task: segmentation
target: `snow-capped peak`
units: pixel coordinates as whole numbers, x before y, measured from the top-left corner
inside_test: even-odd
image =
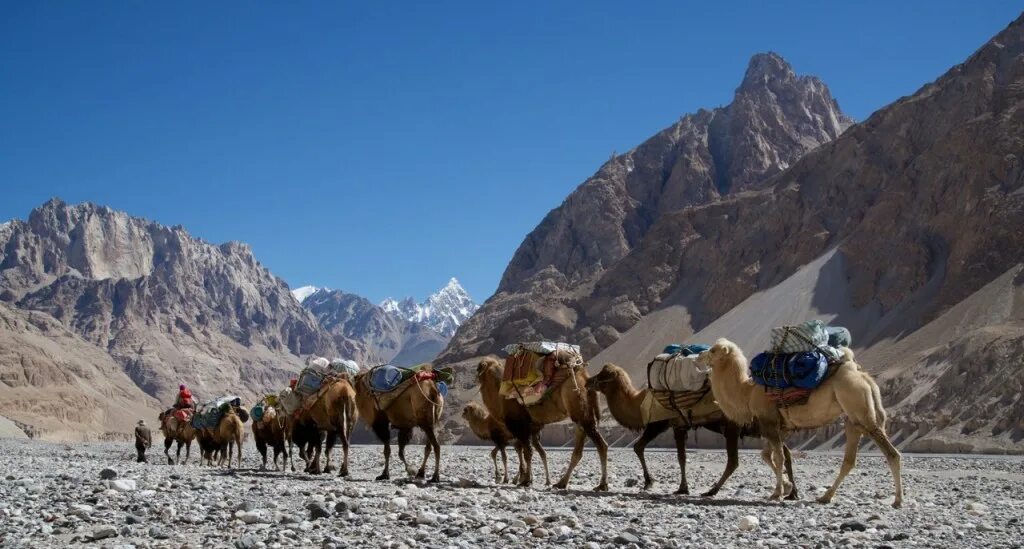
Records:
[[[393,314],[399,315],[407,320],[427,325],[442,334],[449,337],[454,334],[459,325],[471,316],[479,307],[453,276],[446,285],[423,302],[418,304],[411,298],[407,297],[400,302],[388,297],[379,305],[385,310]]]
[[[291,291],[296,300],[301,303],[307,298],[321,289],[321,288],[313,286],[302,286],[304,287],[297,288]]]

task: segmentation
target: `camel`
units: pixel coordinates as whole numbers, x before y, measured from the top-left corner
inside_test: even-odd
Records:
[[[305,464],[303,470],[311,473],[313,454],[316,448],[323,444],[324,435],[309,416],[308,412],[299,410],[291,414],[281,413],[279,419],[287,446],[287,457],[292,472],[296,471],[294,464],[294,454],[293,447],[297,447],[299,456]]]
[[[217,466],[224,466],[226,457],[227,467],[231,468],[231,452],[237,445],[237,466],[241,468],[241,449],[244,430],[243,423],[233,406],[227,408],[215,429],[206,429],[200,430],[201,436],[201,443],[208,443],[210,450],[209,454],[204,448],[204,457],[207,461],[211,466],[216,453],[221,455]]]
[[[523,448],[523,472],[519,481],[519,486],[530,486],[532,482],[532,453],[531,438],[536,430],[545,425],[569,419],[575,423],[574,447],[567,470],[554,487],[560,489],[567,489],[573,471],[581,459],[586,438],[590,438],[597,450],[601,465],[601,479],[594,491],[607,491],[607,455],[608,445],[598,430],[600,416],[596,391],[586,389],[587,375],[585,368],[579,368],[567,379],[537,403],[527,407],[512,399],[506,399],[498,395],[503,367],[497,359],[486,357],[478,366],[478,377],[481,393],[485,402],[499,400],[506,426]],[[566,359],[558,358],[563,364]]]
[[[189,460],[192,443],[196,436],[196,432],[189,422],[180,420],[173,415],[173,411],[169,410],[160,414],[158,418],[161,432],[163,432],[164,436],[165,455],[170,466],[178,463],[185,465]],[[175,460],[169,456],[169,449],[175,441],[177,444]],[[181,461],[180,453],[183,445],[186,449],[186,455],[184,461]]]
[[[498,394],[503,373],[504,367],[498,360],[489,357],[484,359],[478,364],[477,373],[477,382],[480,387],[481,397],[488,413],[501,423],[505,424],[504,411],[504,404],[505,398]],[[550,486],[550,477],[546,452],[540,441],[540,435],[543,425],[536,425],[529,441],[538,454],[544,467],[545,481],[545,486]],[[521,466],[514,482],[518,484],[522,479],[524,468],[523,464],[525,458],[521,445],[518,440],[512,440]],[[489,375],[485,376],[480,375],[485,371],[489,371]]]
[[[288,454],[285,442],[284,430],[278,416],[278,408],[271,406],[265,406],[263,416],[260,421],[253,421],[252,426],[253,437],[256,447],[262,458],[261,470],[267,470],[268,447],[273,450],[273,462],[275,471],[283,469],[287,464]],[[278,462],[278,456],[282,456],[281,465],[279,469]]]
[[[718,482],[710,489],[703,493],[701,497],[711,497],[717,494],[739,465],[738,450],[740,436],[759,436],[755,425],[742,428],[724,416],[710,392],[688,409],[685,417],[679,415],[673,419],[644,423],[642,407],[650,389],[637,390],[633,385],[629,375],[625,370],[613,364],[606,364],[598,374],[588,380],[587,387],[604,394],[612,417],[623,427],[642,434],[632,447],[642,466],[644,481],[642,491],[649,490],[654,484],[645,459],[645,448],[653,439],[671,427],[674,435],[680,472],[680,484],[675,494],[689,495],[686,477],[686,443],[689,429],[702,427],[723,435],[726,440],[727,465]],[[787,476],[793,482],[791,453],[789,447],[784,447]],[[794,481],[794,487],[787,499],[799,499]]]
[[[404,451],[412,436],[413,428],[419,428],[426,436],[424,456],[420,467],[414,474],[415,478],[424,478],[426,465],[431,452],[435,453],[434,470],[429,482],[435,483],[440,481],[440,458],[441,448],[437,438],[436,430],[443,410],[444,400],[432,379],[414,380],[395,399],[384,411],[379,408],[378,402],[369,385],[369,371],[358,374],[355,379],[356,403],[359,415],[384,445],[384,470],[375,480],[390,480],[391,428],[398,430],[398,454],[408,473],[413,475],[413,471],[406,460]]]
[[[319,429],[327,433],[327,440],[324,473],[331,472],[330,457],[336,434],[342,445],[343,457],[338,476],[345,477],[349,475],[349,460],[350,438],[355,426],[357,416],[355,391],[347,376],[328,381],[329,386],[316,396],[316,400],[308,407],[308,416],[316,424]],[[317,444],[309,471],[314,474],[320,474],[320,465],[321,445]]]
[[[506,447],[512,439],[512,435],[507,429],[504,424],[487,411],[485,407],[473,401],[464,407],[462,415],[471,429],[480,439],[494,443],[494,447],[491,452],[491,456],[494,467],[495,483],[509,483]],[[497,458],[499,451],[502,459],[503,475],[499,470]],[[522,460],[521,451],[517,448]]]
[[[737,345],[726,339],[719,339],[711,349],[699,357],[698,361],[711,367],[710,379],[714,395],[726,416],[738,424],[745,425],[757,422],[766,445],[762,453],[776,474],[776,487],[769,499],[776,500],[790,492],[792,485],[783,475],[783,443],[787,434],[793,430],[817,428],[832,423],[842,414],[846,415],[845,428],[846,442],[844,458],[839,473],[832,486],[817,501],[829,504],[845,477],[855,465],[858,448],[862,435],[870,437],[884,454],[894,480],[895,492],[893,508],[902,506],[901,457],[885,432],[886,415],[877,384],[854,360],[853,351],[843,347],[843,361],[831,376],[812,392],[806,404],[780,408],[767,397],[765,388],[754,383],[749,374],[747,359]]]

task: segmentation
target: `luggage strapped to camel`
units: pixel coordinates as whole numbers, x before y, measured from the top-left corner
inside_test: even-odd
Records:
[[[711,391],[708,371],[697,364],[696,359],[698,354],[707,350],[709,345],[690,345],[670,344],[649,363],[647,368],[649,393],[657,404],[666,410],[674,413],[689,424],[693,423],[692,408]]]
[[[412,368],[405,368],[387,364],[380,365],[372,368],[360,378],[360,382],[373,398],[378,410],[382,411],[386,410],[407,390],[415,384],[425,398],[433,404],[440,405],[432,400],[419,385],[420,381],[428,380],[434,382],[442,398],[447,396],[449,385],[454,382],[454,370],[449,368],[434,369],[430,363],[424,363]]]
[[[755,382],[765,387],[766,396],[782,408],[806,404],[812,392],[839,369],[845,360],[845,355],[839,347],[847,347],[851,342],[850,332],[846,328],[825,326],[820,320],[811,320],[798,325],[790,325],[771,328],[771,351],[755,355],[750,365],[751,375]]]
[[[577,391],[580,389],[574,373],[586,366],[578,345],[543,341],[519,343],[508,345],[504,349],[508,354],[499,393],[506,398],[514,399],[526,406],[536,405],[566,380],[572,378]]]

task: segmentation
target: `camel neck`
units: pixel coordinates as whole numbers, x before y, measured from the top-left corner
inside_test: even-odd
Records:
[[[710,376],[713,395],[724,413],[735,422],[741,425],[745,425],[753,422],[753,415],[750,409],[750,399],[753,383],[742,371],[735,367],[731,367],[723,371],[712,369]]]
[[[641,412],[643,401],[646,395],[646,390],[642,391],[636,390],[628,379],[619,378],[619,382],[615,383],[605,394],[610,413],[619,424],[629,429],[639,430],[645,427]]]

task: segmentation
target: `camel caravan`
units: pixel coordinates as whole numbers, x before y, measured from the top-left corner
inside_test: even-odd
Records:
[[[874,441],[886,458],[895,484],[894,508],[902,506],[901,457],[885,431],[886,416],[877,384],[854,360],[849,330],[814,321],[771,329],[769,347],[749,361],[738,345],[724,338],[711,345],[670,345],[646,364],[646,383],[639,388],[624,368],[607,363],[592,377],[578,346],[560,342],[520,342],[505,346],[505,358],[485,357],[477,364],[475,380],[482,402],[469,402],[460,415],[473,434],[489,444],[495,484],[533,485],[533,456],[535,451],[543,465],[545,486],[551,484],[547,456],[540,439],[544,426],[569,420],[574,426],[573,447],[565,470],[553,488],[566,490],[589,438],[600,456],[601,476],[595,491],[608,491],[607,463],[608,445],[599,430],[601,411],[599,395],[603,395],[612,420],[639,435],[632,446],[644,474],[643,491],[655,484],[645,459],[645,448],[659,435],[671,429],[676,445],[680,479],[675,494],[690,494],[686,474],[686,444],[689,432],[703,427],[724,436],[727,460],[718,481],[700,495],[715,496],[739,467],[739,437],[760,437],[763,442],[761,457],[777,477],[771,500],[798,499],[791,452],[785,440],[794,431],[823,427],[845,415],[846,454],[834,483],[817,501],[828,504],[855,463],[861,439],[865,436]],[[424,480],[433,455],[431,483],[441,479],[441,447],[438,436],[446,395],[455,378],[452,369],[425,364],[409,369],[386,364],[364,370],[349,360],[314,358],[283,392],[265,396],[246,412],[237,397],[228,396],[197,406],[184,385],[174,406],[159,416],[168,464],[187,463],[193,439],[199,443],[204,464],[241,465],[242,424],[251,418],[253,439],[262,458],[261,470],[271,456],[274,470],[294,469],[295,447],[309,474],[332,472],[331,451],[339,441],[343,450],[337,474],[349,476],[350,438],[359,418],[383,445],[384,468],[375,480],[390,480],[392,430],[397,431],[398,457],[409,476]],[[416,430],[423,434],[424,454],[419,464],[409,462],[405,452]],[[507,447],[511,446],[518,460],[518,471],[510,478]],[[175,442],[178,446],[175,459],[168,453]]]

